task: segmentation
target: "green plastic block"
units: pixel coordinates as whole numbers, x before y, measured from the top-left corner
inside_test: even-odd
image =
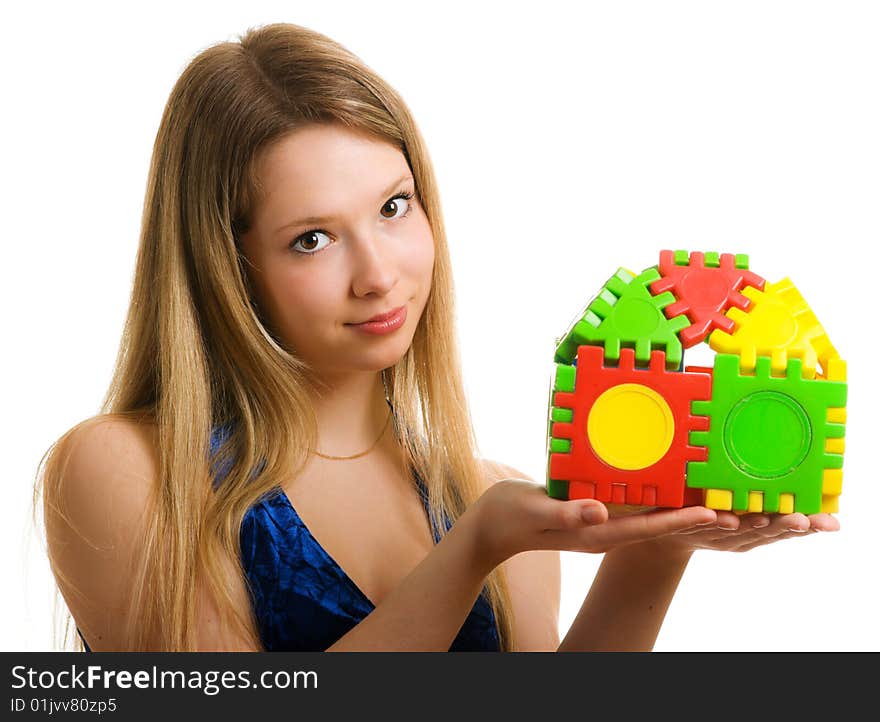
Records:
[[[551,438],[550,451],[552,453],[570,453],[571,449],[571,441],[567,439]]]
[[[720,267],[720,256],[718,252],[706,252],[704,255],[704,265],[707,267],[712,267],[716,268]]]
[[[569,482],[549,479],[547,483],[547,491],[549,496],[557,499],[568,500],[569,488]]]
[[[738,269],[749,269],[749,256],[746,254],[735,254],[735,267]]]
[[[674,261],[675,265],[681,265],[685,266],[689,264],[689,252],[686,250],[676,250],[674,253]]]
[[[576,367],[564,364],[556,364],[556,373],[554,387],[554,391],[573,392],[575,389]]]
[[[588,307],[582,319],[577,322],[557,347],[555,359],[556,363],[573,364],[580,345],[603,345],[606,359],[613,362],[619,361],[621,347],[634,347],[636,363],[647,366],[652,350],[659,349],[666,351],[666,364],[669,369],[679,369],[682,357],[682,345],[676,333],[691,324],[684,314],[668,320],[662,310],[676,300],[670,291],[655,296],[650,292],[649,285],[660,278],[658,268],[652,267],[636,276],[621,268],[609,280]]]
[[[819,379],[802,379],[802,359],[789,358],[784,377],[771,376],[771,358],[758,357],[754,376],[740,374],[738,355],[718,354],[715,358],[711,401],[693,401],[692,414],[710,416],[709,431],[690,432],[690,444],[709,447],[708,461],[688,463],[687,485],[694,488],[730,490],[733,494],[733,510],[747,510],[749,491],[762,492],[764,512],[779,511],[779,495],[785,493],[794,495],[794,511],[809,514],[821,512],[823,475],[825,468],[842,468],[843,454],[826,452],[825,439],[844,437],[845,425],[827,423],[828,408],[846,406],[847,383]]]
[[[553,407],[551,411],[551,420],[555,422],[570,423],[573,418],[573,412],[571,409],[558,407]]]

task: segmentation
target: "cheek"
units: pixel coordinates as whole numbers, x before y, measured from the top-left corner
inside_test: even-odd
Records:
[[[422,284],[429,286],[432,274],[435,256],[434,247],[434,241],[430,227],[425,219],[418,232],[411,240],[409,251],[406,255],[406,261],[409,273]],[[427,288],[423,291],[427,292]]]
[[[299,273],[287,268],[286,272],[274,274],[268,281],[265,288],[271,299],[271,310],[276,326],[288,334],[296,335],[311,328],[316,320],[323,318],[334,306],[334,300],[329,297],[336,286],[328,280],[323,278],[321,274],[313,272]]]

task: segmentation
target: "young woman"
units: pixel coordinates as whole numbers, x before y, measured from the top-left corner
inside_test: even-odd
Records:
[[[831,515],[741,515],[695,507],[614,517],[596,500],[552,500],[541,485],[506,466],[478,459],[455,344],[452,276],[436,184],[425,145],[402,99],[355,56],[318,32],[278,23],[202,51],[187,67],[171,92],[154,145],[132,295],[117,365],[101,414],[76,425],[52,446],[41,472],[50,565],[82,638],[92,650],[536,650],[651,649],[689,556],[698,548],[743,550],[810,531],[838,528]],[[558,635],[559,549],[606,554],[581,611],[561,642]]]

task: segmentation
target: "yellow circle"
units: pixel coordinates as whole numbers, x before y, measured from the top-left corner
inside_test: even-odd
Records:
[[[628,383],[612,387],[599,396],[591,408],[587,423],[588,440],[598,457],[611,466],[626,470],[642,469],[652,465],[662,458],[670,448],[674,433],[674,417],[665,399],[653,389],[639,384]]]

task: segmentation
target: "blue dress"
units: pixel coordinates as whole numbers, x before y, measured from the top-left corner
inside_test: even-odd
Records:
[[[250,594],[262,643],[267,651],[323,651],[347,633],[376,608],[373,604],[311,534],[281,488],[277,487],[251,507],[244,516],[240,529],[242,563],[250,586]],[[495,618],[484,588],[448,651],[500,651]],[[211,454],[215,453],[227,432],[222,427],[211,435]],[[413,472],[423,503],[428,514],[427,491],[421,479]],[[432,526],[435,544],[440,540],[439,530]],[[219,482],[224,472],[214,470]],[[451,522],[446,518],[446,529],[451,528]],[[90,650],[83,637],[86,652]]]

